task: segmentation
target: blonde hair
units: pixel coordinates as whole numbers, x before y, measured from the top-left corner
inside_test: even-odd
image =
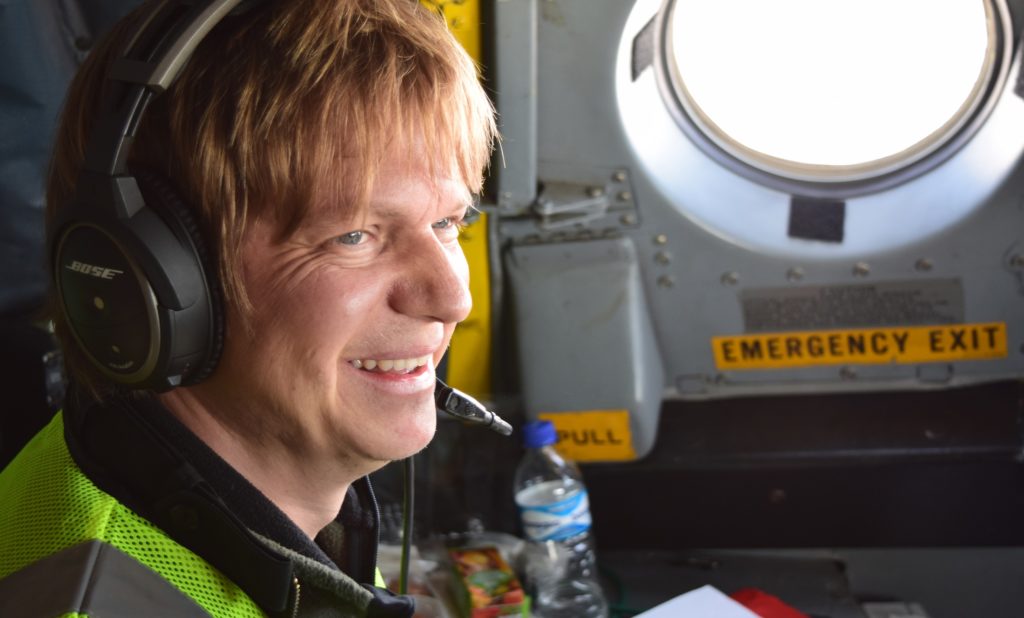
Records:
[[[205,38],[174,84],[151,103],[138,128],[128,167],[164,174],[193,209],[215,252],[225,302],[244,316],[250,309],[239,258],[243,238],[253,219],[274,221],[283,238],[296,229],[312,209],[325,206],[363,210],[383,159],[397,147],[416,145],[412,151],[422,153],[435,176],[456,174],[472,193],[479,193],[496,135],[493,108],[478,80],[475,65],[448,32],[443,18],[410,0],[277,0],[225,20]],[[74,198],[75,186],[111,61],[123,49],[155,2],[150,1],[119,22],[84,62],[69,89],[55,143],[47,189],[47,221]],[[59,311],[50,311],[70,368],[81,383],[94,383],[100,374],[87,369]]]

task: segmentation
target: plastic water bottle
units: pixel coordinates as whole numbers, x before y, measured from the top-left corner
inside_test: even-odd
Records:
[[[549,420],[527,423],[522,430],[527,450],[515,473],[515,497],[527,541],[526,576],[534,588],[534,607],[536,615],[546,618],[605,618],[608,614],[608,605],[598,582],[592,539],[588,496],[579,470],[575,463],[562,457],[552,446],[556,441],[555,428]]]

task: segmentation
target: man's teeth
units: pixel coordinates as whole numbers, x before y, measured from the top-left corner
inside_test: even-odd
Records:
[[[356,368],[371,371],[390,372],[410,372],[421,366],[426,365],[432,356],[426,355],[417,358],[376,360],[378,359],[357,359],[349,362]]]

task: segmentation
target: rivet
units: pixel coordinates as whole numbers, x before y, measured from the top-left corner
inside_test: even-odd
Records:
[[[858,262],[854,264],[852,271],[855,276],[867,276],[870,272],[870,266],[865,262]]]
[[[622,191],[617,194],[617,200],[623,202],[627,202],[631,200],[633,195],[628,191]]]
[[[653,242],[658,245],[663,245],[667,244],[668,240],[667,235],[663,234],[659,234],[653,237]]]
[[[658,278],[657,282],[660,287],[668,289],[674,287],[674,278],[670,275],[663,275]]]
[[[931,271],[934,265],[931,259],[925,258],[919,258],[915,263],[915,269],[921,272]]]
[[[622,170],[616,170],[612,176],[612,180],[616,182],[622,182],[626,180],[626,172]]]
[[[100,297],[96,296],[98,297],[94,297],[93,302],[94,305],[97,309],[102,310],[105,308],[105,304],[104,300]]]
[[[733,271],[729,271],[721,274],[720,280],[723,285],[734,285],[738,283],[740,278],[739,273]]]
[[[805,271],[800,267],[793,267],[788,269],[786,273],[786,277],[788,281],[793,282],[799,281],[803,279],[805,275]]]
[[[632,225],[636,224],[636,217],[632,214],[628,213],[624,214],[620,217],[620,222],[624,225]]]
[[[659,264],[663,265],[667,265],[671,262],[671,258],[670,254],[664,251],[660,251],[655,254],[655,261]]]
[[[845,366],[840,369],[839,374],[842,380],[852,380],[856,379],[857,375],[856,371],[853,367]]]
[[[1010,259],[1010,265],[1015,268],[1024,268],[1024,254],[1014,254]]]
[[[587,190],[587,196],[594,198],[602,196],[606,193],[603,187],[598,187],[589,187]]]

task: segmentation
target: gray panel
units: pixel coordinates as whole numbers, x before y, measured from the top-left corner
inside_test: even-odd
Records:
[[[0,580],[0,614],[6,618],[35,618],[57,616],[67,613],[78,613],[104,618],[134,618],[140,616],[174,616],[184,618],[210,617],[200,606],[157,574],[117,548],[99,541],[88,541],[46,557]]]
[[[500,85],[494,92],[496,108],[504,111],[498,115],[499,127],[503,140],[499,155],[493,167],[499,208],[504,212],[517,213],[531,205],[536,197],[537,187],[537,0],[498,0],[495,4],[495,24],[500,26],[494,33],[493,66],[489,67],[494,80]]]
[[[537,176],[540,181],[591,183],[601,170],[620,170],[628,177],[630,202],[621,217],[610,208],[589,219],[581,217],[558,234],[544,228],[543,212],[500,220],[500,236],[506,242],[547,242],[623,235],[632,241],[639,278],[665,370],[665,397],[691,399],[767,394],[948,387],[1024,376],[1024,166],[1024,108],[1012,88],[996,93],[991,113],[975,135],[935,168],[893,187],[847,199],[843,242],[816,242],[787,235],[791,195],[775,187],[760,185],[704,154],[681,130],[668,111],[651,65],[634,77],[634,39],[664,4],[659,0],[560,0],[541,3],[537,32]],[[903,325],[956,322],[1004,322],[1008,329],[1008,357],[992,360],[893,365],[825,366],[790,369],[718,371],[712,355],[711,337],[747,332],[743,300],[760,290],[834,289],[853,290],[865,287],[917,290],[934,301],[932,315],[921,303],[904,321],[891,314],[860,317],[847,323]],[[543,341],[545,353],[563,356],[579,343],[568,334],[531,322],[517,321],[524,347]],[[611,376],[603,358],[581,358],[573,370],[597,383]],[[521,290],[534,282],[516,281],[517,311],[527,302],[555,304],[558,298]],[[580,273],[573,285],[580,296],[598,293],[603,264],[595,263],[590,290]],[[832,318],[819,315],[803,324],[787,319],[785,329],[822,329]],[[1020,37],[1023,1],[1009,0],[1015,37]],[[1006,77],[1011,84],[1023,76],[1019,51]],[[524,398],[535,401],[537,384],[524,378]],[[519,113],[499,105],[499,114]],[[496,91],[506,88],[499,75]],[[534,306],[530,311],[555,311]]]
[[[626,238],[516,246],[507,253],[506,266],[514,299],[515,321],[519,334],[519,354],[526,412],[531,418],[542,412],[629,409],[633,445],[638,457],[644,456],[653,447],[661,404],[663,371],[642,289],[639,267],[632,242]]]

